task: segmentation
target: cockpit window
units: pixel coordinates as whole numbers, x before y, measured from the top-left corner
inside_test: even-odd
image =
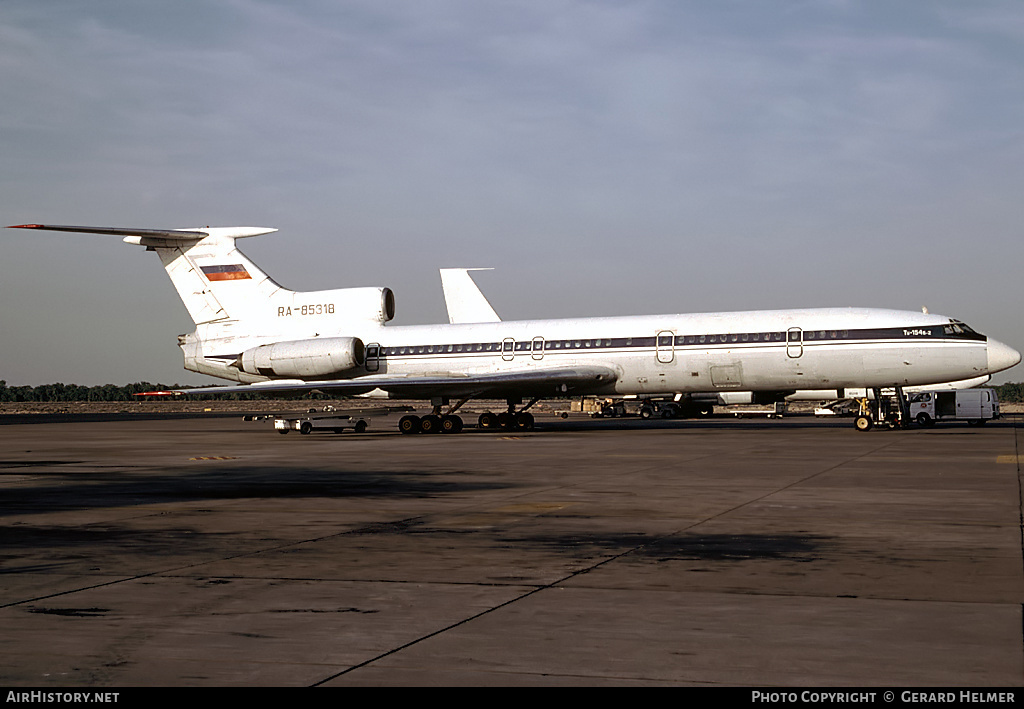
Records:
[[[951,320],[949,324],[943,326],[945,334],[956,334],[977,335],[978,333],[969,326],[961,321],[955,321]]]
[[[985,337],[961,321],[951,320],[943,326],[944,335],[960,336],[970,339],[983,339]]]

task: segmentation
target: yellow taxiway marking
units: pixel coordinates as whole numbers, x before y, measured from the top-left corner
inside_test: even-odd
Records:
[[[190,461],[203,460],[227,460],[238,459],[234,456],[199,456],[195,457],[189,458]]]
[[[1024,455],[1018,454],[1014,454],[1010,455],[1001,455],[997,456],[996,461],[999,464],[1016,464],[1018,465],[1024,462]]]

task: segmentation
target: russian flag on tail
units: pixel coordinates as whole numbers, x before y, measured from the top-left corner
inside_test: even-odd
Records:
[[[201,269],[209,281],[217,281],[247,279],[252,278],[243,265],[239,264],[229,265],[202,266]]]

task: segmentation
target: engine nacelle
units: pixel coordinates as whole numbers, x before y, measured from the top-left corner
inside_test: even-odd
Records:
[[[365,360],[365,350],[363,342],[359,338],[342,337],[338,338],[316,338],[305,340],[281,342],[257,347],[244,351],[236,361],[235,366],[247,373],[271,377],[305,378],[328,376],[341,373],[363,364]]]
[[[339,296],[339,306],[347,316],[360,319],[368,319],[380,323],[384,323],[393,319],[395,314],[395,299],[392,289],[385,287],[359,287],[336,290],[332,292]]]

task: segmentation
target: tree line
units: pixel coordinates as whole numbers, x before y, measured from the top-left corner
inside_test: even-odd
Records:
[[[0,380],[0,402],[99,402],[140,401],[155,398],[159,400],[165,397],[141,397],[136,395],[147,392],[171,390],[194,387],[177,384],[169,385],[140,382],[123,385],[107,384],[95,386],[87,386],[75,384],[56,383],[33,386],[8,386],[6,380]],[[192,400],[224,399],[235,400],[251,400],[280,398],[279,394],[254,392],[228,395],[198,394],[181,395],[173,398]]]
[[[178,384],[168,385],[140,382],[124,385],[107,384],[96,386],[58,383],[33,386],[8,386],[5,380],[0,380],[0,402],[89,402],[139,401],[145,399],[135,395],[147,392],[172,390],[191,387],[184,387]],[[227,395],[201,394],[184,395],[191,400],[225,399],[236,400],[255,400],[283,398],[281,394],[253,392]],[[1024,381],[993,386],[997,393],[999,401],[1009,403],[1024,403]]]
[[[999,401],[1009,403],[1020,403],[1024,402],[1024,382],[1019,382],[1015,383],[1007,383],[991,387],[996,390]]]

